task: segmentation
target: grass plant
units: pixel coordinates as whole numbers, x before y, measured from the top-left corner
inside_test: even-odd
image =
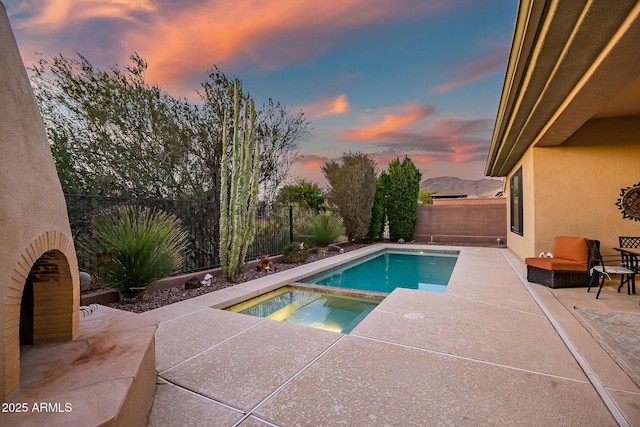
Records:
[[[297,234],[307,240],[310,245],[325,247],[336,241],[336,239],[345,233],[342,218],[329,213],[320,214],[309,216],[302,221],[297,228]]]
[[[305,245],[301,242],[293,242],[286,246],[283,253],[282,262],[287,264],[296,263],[301,263],[306,262],[309,256],[308,251]]]
[[[108,276],[107,286],[119,291],[125,296],[132,296],[145,290],[147,286],[161,278],[169,276],[181,268],[188,239],[188,235],[178,218],[163,211],[127,206],[107,209],[95,215],[92,220],[92,233],[111,257],[110,262],[104,266]]]

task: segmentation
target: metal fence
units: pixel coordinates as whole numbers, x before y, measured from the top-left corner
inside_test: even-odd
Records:
[[[96,267],[100,261],[95,252],[87,248],[92,246],[85,243],[91,240],[91,219],[93,215],[105,209],[123,205],[138,206],[161,210],[177,216],[189,232],[189,243],[184,258],[184,267],[178,274],[204,270],[219,267],[219,208],[216,202],[141,198],[74,195],[65,195],[69,219],[78,257],[79,268],[90,273],[96,272]],[[256,259],[264,254],[271,255],[282,253],[287,245],[297,238],[294,231],[295,219],[310,213],[310,208],[295,206],[267,206],[258,208],[256,216],[256,233],[254,241],[248,249],[246,260]]]

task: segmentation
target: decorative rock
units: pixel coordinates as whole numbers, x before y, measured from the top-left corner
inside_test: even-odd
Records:
[[[201,287],[202,285],[197,277],[195,277],[188,279],[185,283],[185,289],[196,289]]]
[[[270,270],[273,265],[268,256],[269,255],[263,255],[260,259],[256,267],[257,271],[263,271]]]
[[[213,277],[211,274],[207,273],[204,277],[202,281],[200,282],[202,285],[209,286],[211,285],[211,281]]]
[[[82,271],[79,272],[80,286],[80,292],[83,292],[91,289],[92,285],[92,277],[89,273]]]

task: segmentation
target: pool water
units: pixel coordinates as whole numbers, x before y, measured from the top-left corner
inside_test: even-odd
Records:
[[[317,275],[306,278],[301,282],[336,287],[390,293],[397,287],[424,290],[434,292],[445,292],[448,283],[457,259],[457,253],[409,252],[402,253],[387,251],[380,254],[375,254],[358,261],[334,268]]]
[[[373,299],[358,298],[307,290],[295,289],[287,286],[245,302],[236,305],[226,310],[311,327],[345,333],[349,333],[380,302]]]

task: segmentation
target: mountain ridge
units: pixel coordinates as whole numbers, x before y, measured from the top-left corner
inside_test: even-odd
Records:
[[[471,180],[448,176],[428,178],[424,180],[420,183],[420,187],[430,192],[436,192],[440,195],[465,195],[468,197],[493,197],[503,189],[503,181],[499,179],[492,179],[488,178],[476,180]]]

